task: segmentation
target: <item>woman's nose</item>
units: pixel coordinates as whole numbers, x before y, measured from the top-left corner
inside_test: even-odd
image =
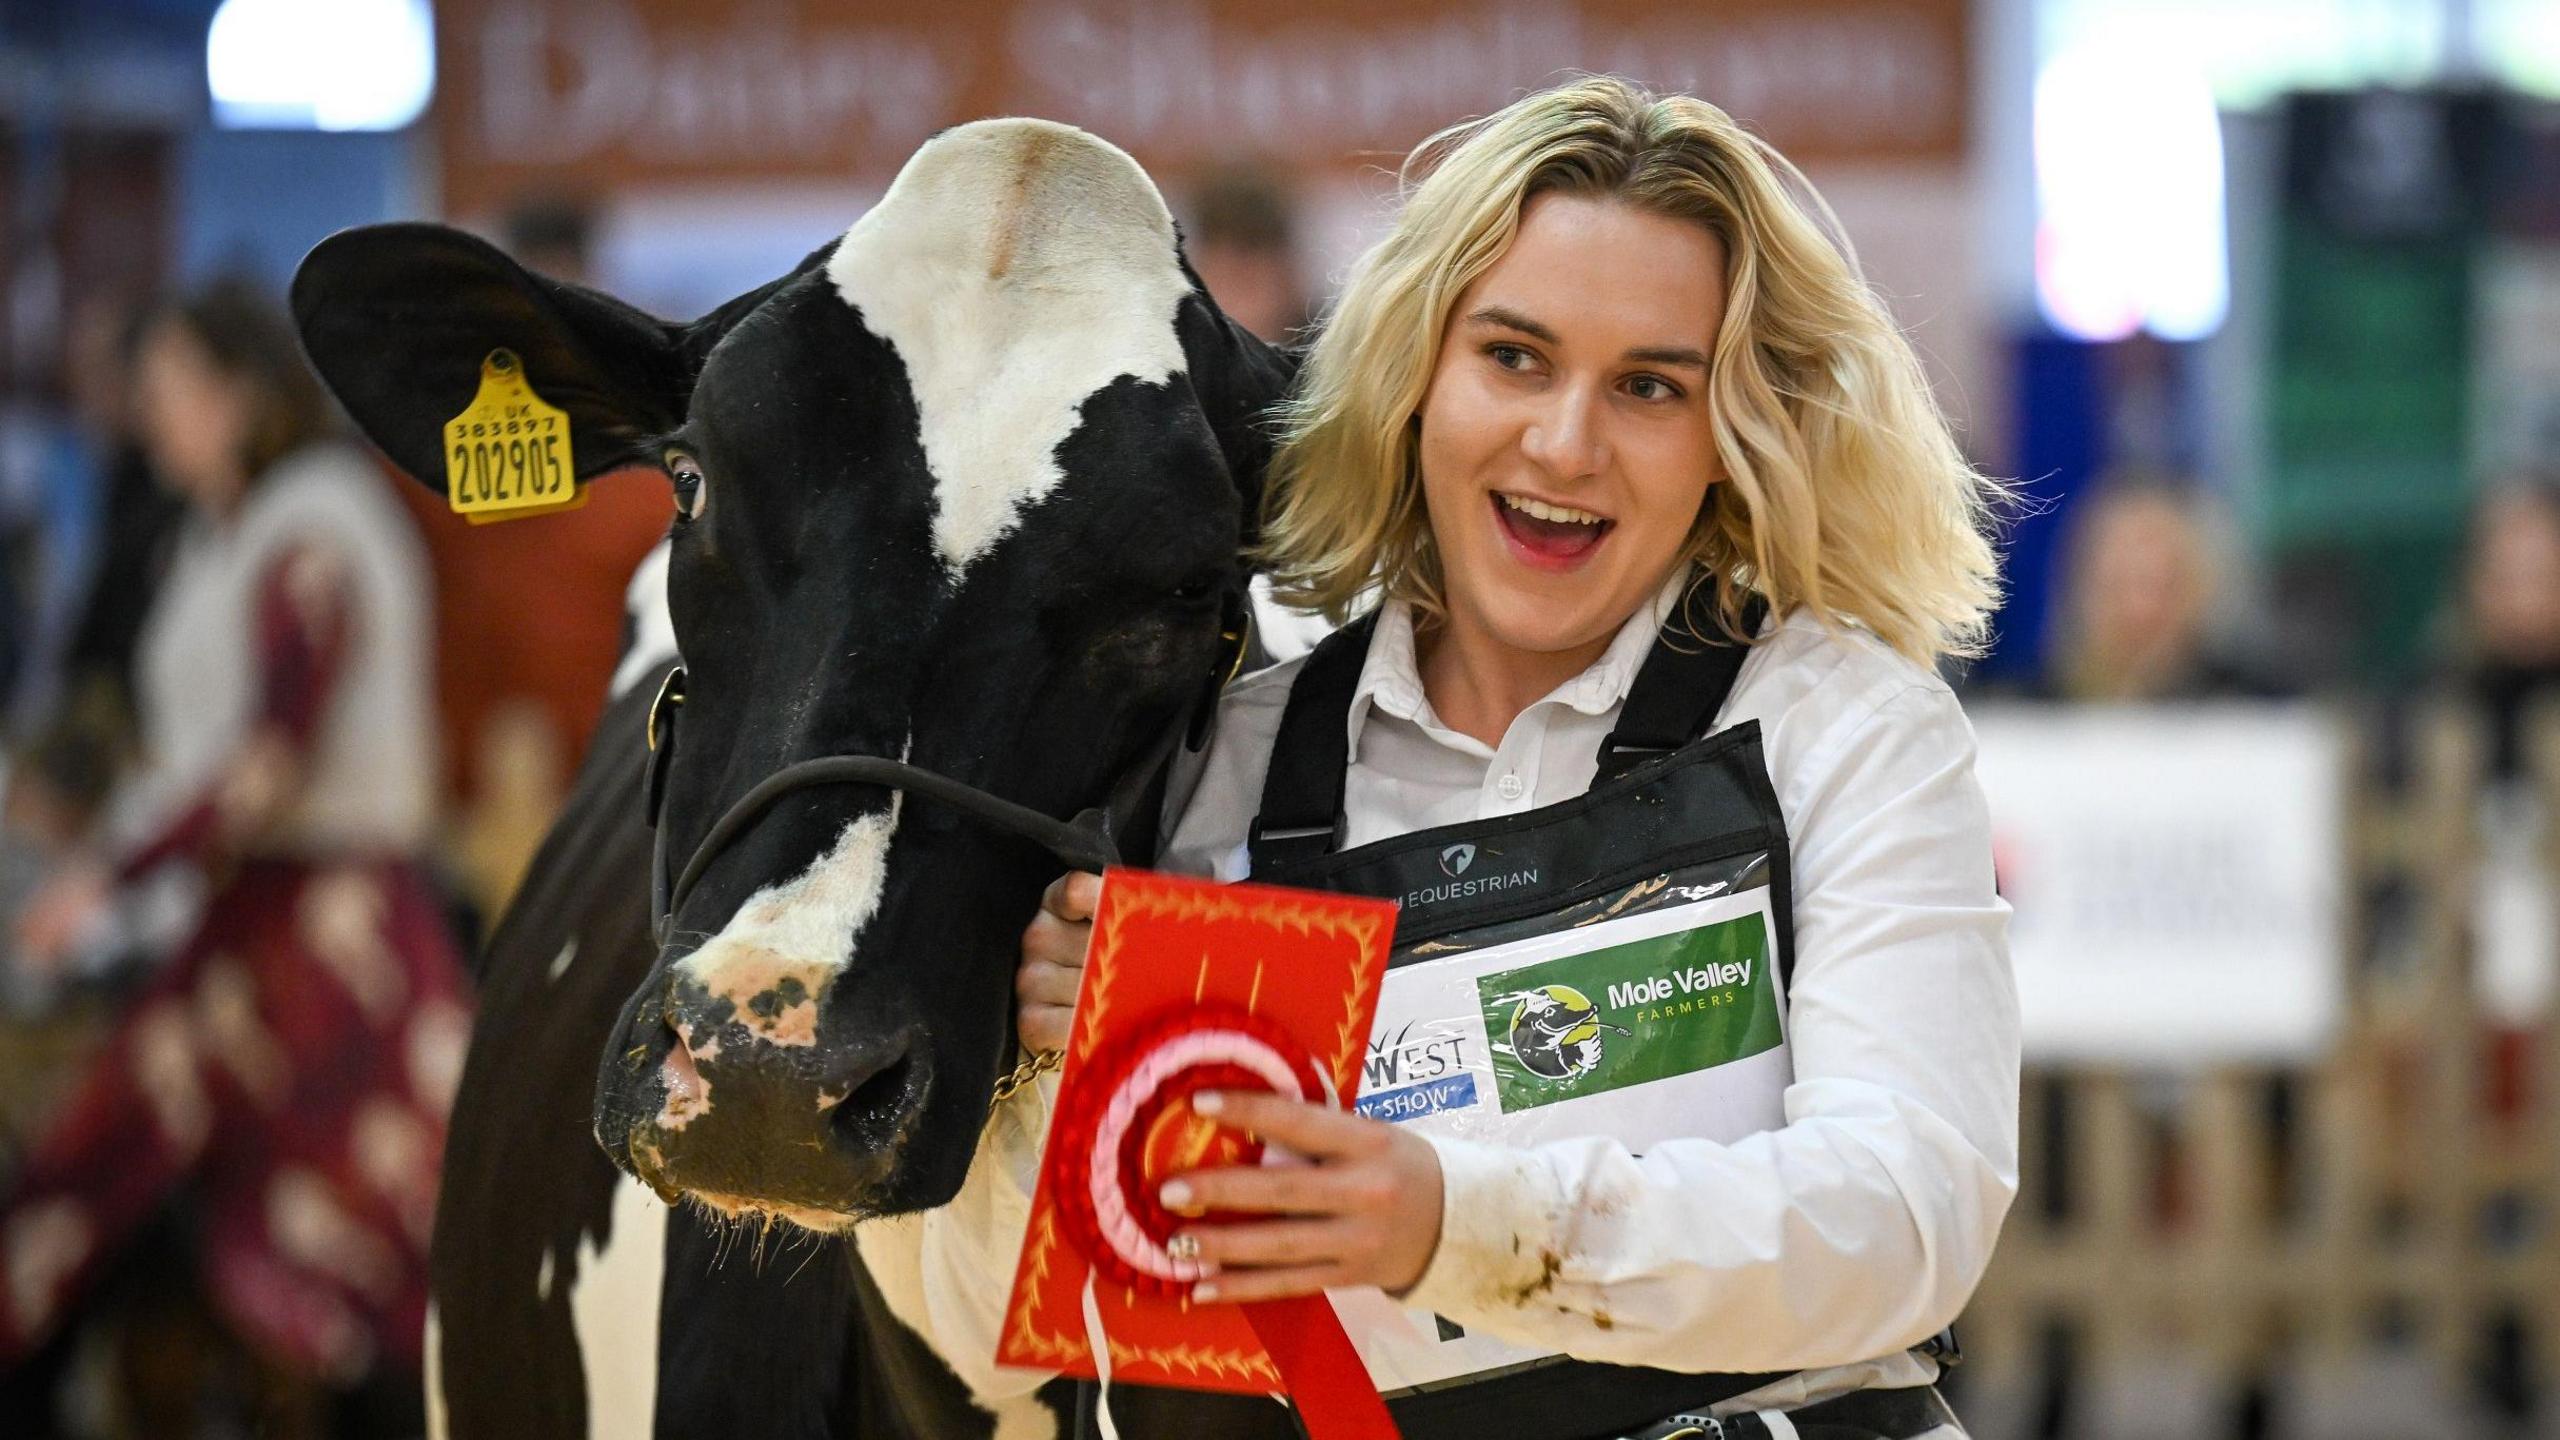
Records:
[[[1599,397],[1588,392],[1584,386],[1556,386],[1522,435],[1522,450],[1533,463],[1559,480],[1572,480],[1598,473],[1604,466],[1607,454]]]

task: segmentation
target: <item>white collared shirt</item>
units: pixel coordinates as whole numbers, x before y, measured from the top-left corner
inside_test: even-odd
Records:
[[[1788,1017],[1794,1068],[1782,1128],[1727,1145],[1701,1139],[1663,1142],[1639,1156],[1604,1135],[1526,1148],[1434,1137],[1444,1176],[1440,1247],[1408,1301],[1477,1331],[1587,1359],[1695,1372],[1806,1371],[1718,1410],[1796,1405],[1861,1386],[1925,1383],[1936,1367],[1908,1350],[1952,1321],[1980,1278],[2016,1184],[2019,1027],[2007,945],[2008,904],[1994,892],[1989,819],[1974,768],[1973,731],[1947,685],[1862,630],[1831,630],[1801,608],[1762,629],[1717,725],[1757,718],[1793,852],[1796,961]],[[1495,748],[1447,727],[1433,714],[1417,673],[1411,613],[1395,603],[1382,612],[1347,720],[1346,847],[1447,823],[1513,814],[1583,794],[1638,669],[1683,586],[1676,577],[1588,669],[1521,713]],[[1161,867],[1236,880],[1296,662],[1245,677],[1224,694],[1209,750],[1176,781],[1177,820]]]

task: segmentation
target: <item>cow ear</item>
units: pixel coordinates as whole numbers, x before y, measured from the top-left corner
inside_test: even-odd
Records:
[[[682,424],[694,376],[687,332],[595,291],[530,272],[488,242],[442,225],[402,223],[347,230],[325,239],[304,258],[291,289],[292,310],[312,365],[358,426],[406,473],[441,493],[445,486],[442,427],[473,402],[486,358],[495,349],[513,349],[535,394],[568,414],[576,474],[581,481],[644,458],[646,442]]]
[[[1257,542],[1267,471],[1277,446],[1277,408],[1294,383],[1303,358],[1302,351],[1270,345],[1225,315],[1185,258],[1181,264],[1194,289],[1177,312],[1177,327],[1188,357],[1191,383],[1218,440],[1243,502],[1249,546]]]

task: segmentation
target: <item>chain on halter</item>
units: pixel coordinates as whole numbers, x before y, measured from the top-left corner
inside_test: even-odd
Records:
[[[992,1104],[1001,1105],[1024,1088],[1034,1083],[1040,1075],[1057,1070],[1062,1063],[1063,1057],[1061,1050],[1046,1049],[1030,1055],[997,1081],[993,1091]]]

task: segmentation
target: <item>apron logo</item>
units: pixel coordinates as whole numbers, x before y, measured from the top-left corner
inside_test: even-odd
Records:
[[[1549,984],[1519,994],[1507,1030],[1512,1051],[1523,1068],[1544,1080],[1563,1081],[1587,1074],[1599,1066],[1603,1058],[1603,1031],[1613,1031],[1623,1037],[1632,1032],[1601,1020],[1598,1008],[1580,990],[1564,984]]]
[[[1444,873],[1453,879],[1464,875],[1475,857],[1476,847],[1470,844],[1451,845],[1440,852],[1439,863]]]

